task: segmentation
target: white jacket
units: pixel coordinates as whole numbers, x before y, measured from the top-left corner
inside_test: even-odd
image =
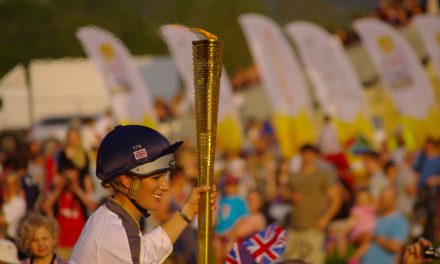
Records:
[[[163,263],[172,251],[173,245],[165,232],[160,226],[156,228],[151,232],[144,235],[141,234],[138,222],[133,219],[117,202],[109,198],[106,203],[97,209],[88,220],[73,250],[69,263],[76,264],[113,264],[132,264],[140,264]]]

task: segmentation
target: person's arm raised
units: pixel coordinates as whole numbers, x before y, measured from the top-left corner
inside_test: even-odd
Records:
[[[165,232],[172,243],[174,243],[189,223],[188,224],[187,220],[192,221],[199,211],[199,203],[200,195],[205,192],[211,189],[209,186],[202,186],[193,188],[192,192],[187,202],[183,206],[180,211],[175,212],[168,221],[163,224],[162,227]],[[217,190],[215,184],[211,191],[211,198],[210,205],[211,203],[212,212],[215,214],[216,210]]]

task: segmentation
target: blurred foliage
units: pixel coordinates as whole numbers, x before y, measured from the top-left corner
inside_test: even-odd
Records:
[[[168,54],[167,48],[157,32],[160,26],[167,23],[176,23],[203,28],[219,36],[221,40],[225,42],[224,54],[225,64],[229,71],[233,71],[240,67],[249,65],[251,61],[250,55],[242,33],[236,18],[241,14],[249,12],[257,12],[268,16],[281,24],[300,19],[309,20],[320,24],[329,29],[348,28],[351,20],[355,14],[362,14],[368,9],[366,5],[361,5],[358,0],[199,0],[54,0],[0,0],[0,77],[19,63],[28,63],[31,59],[42,58],[81,57],[85,56],[75,36],[77,28],[85,25],[94,24],[112,32],[122,40],[133,54]],[[358,4],[347,5],[354,2]]]

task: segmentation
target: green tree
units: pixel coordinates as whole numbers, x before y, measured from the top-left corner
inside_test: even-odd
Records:
[[[352,12],[340,5],[330,4],[331,0],[202,0],[68,0],[0,0],[0,77],[19,63],[28,63],[31,59],[45,58],[81,57],[85,56],[75,35],[76,30],[80,27],[92,24],[99,26],[113,33],[121,39],[132,53],[136,55],[155,54],[168,54],[167,49],[158,32],[160,26],[169,23],[177,23],[195,27],[203,28],[217,35],[225,43],[224,52],[224,61],[228,71],[233,71],[240,67],[249,65],[252,60],[246,43],[237,19],[240,14],[251,12],[256,12],[269,16],[281,25],[288,22],[301,19],[308,20],[318,23],[328,28],[349,28]]]

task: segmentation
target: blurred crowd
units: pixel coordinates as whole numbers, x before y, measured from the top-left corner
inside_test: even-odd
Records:
[[[168,121],[174,118],[179,117],[186,113],[187,107],[188,105],[186,101],[188,101],[184,95],[184,90],[182,89],[177,95],[167,101],[165,98],[160,97],[156,97],[154,101],[154,107],[158,118],[160,122]],[[231,83],[233,91],[235,92],[243,90],[254,87],[260,83],[260,77],[256,66],[257,65],[253,64],[248,67],[242,67],[237,70],[230,78]]]
[[[409,25],[413,17],[421,13],[427,13],[427,1],[415,0],[381,0],[377,1],[377,5],[375,9],[371,12],[370,16],[381,20],[397,28],[402,28]],[[336,30],[335,33],[340,39],[343,44],[347,46],[348,45],[359,42],[359,38],[356,33],[352,30]]]
[[[405,26],[409,24],[411,20],[414,16],[423,12],[422,3],[418,0],[395,0],[389,1],[383,0],[378,2],[378,5],[375,11],[373,12],[373,16],[378,18],[394,26],[399,27]]]
[[[348,263],[397,263],[406,244],[422,236],[432,241],[440,241],[440,139],[430,138],[417,150],[408,149],[402,137],[396,134],[380,142],[370,142],[361,136],[341,143],[330,118],[326,118],[319,132],[318,140],[299,147],[294,157],[286,158],[282,156],[270,121],[249,120],[245,127],[245,143],[240,151],[227,151],[217,148],[214,177],[221,194],[217,212],[214,212],[214,232],[213,241],[216,263],[223,263],[234,242],[245,240],[274,221],[287,230],[287,244],[283,259],[314,264],[323,263],[330,257],[346,259]],[[54,139],[38,140],[26,140],[10,135],[0,136],[0,263],[66,263],[88,217],[109,195],[108,190],[103,188],[95,176],[96,152],[103,136],[117,124],[109,112],[99,120],[82,124],[73,121],[63,141]],[[146,232],[169,219],[174,211],[183,205],[197,180],[197,164],[195,143],[187,140],[176,154],[177,168],[171,173],[168,193],[162,198],[159,210],[141,221],[142,230]],[[381,0],[372,15],[397,27],[407,26],[414,15],[424,11],[425,4],[417,0]],[[197,221],[193,221],[174,245],[174,251],[167,261],[171,263],[196,263],[196,249]],[[185,112],[183,92],[168,102],[160,98],[155,99],[155,109],[160,122],[178,117]],[[238,70],[231,78],[233,89],[238,90],[257,85],[260,81],[256,65]],[[336,33],[346,45],[358,40],[353,32],[340,31]]]
[[[245,240],[271,223],[276,222],[287,230],[287,245],[283,258],[300,260],[309,263],[323,263],[327,257],[338,257],[352,263],[394,263],[399,257],[405,244],[421,235],[435,242],[440,239],[440,209],[438,203],[440,180],[440,143],[438,139],[427,139],[423,147],[417,150],[408,150],[399,134],[391,139],[395,144],[375,144],[359,137],[346,144],[340,143],[330,118],[326,118],[316,143],[302,146],[294,157],[288,159],[281,157],[274,131],[269,121],[248,121],[245,130],[245,144],[240,151],[230,152],[217,148],[215,168],[215,182],[221,193],[218,209],[214,214],[214,246],[217,263],[222,263],[234,242]],[[11,263],[64,263],[68,258],[87,218],[109,195],[94,175],[96,150],[105,132],[114,127],[115,121],[109,116],[92,125],[73,123],[62,142],[52,140],[24,142],[12,136],[1,137],[0,147],[0,262]],[[174,211],[182,206],[197,178],[196,150],[193,142],[186,141],[176,155],[177,167],[171,174],[168,194],[162,198],[160,209],[148,218],[141,221],[142,230],[146,232],[169,218]],[[174,251],[168,260],[169,263],[195,263],[197,221],[193,221],[174,246]]]
[[[397,28],[402,28],[409,25],[413,17],[418,14],[426,12],[427,1],[419,0],[379,0],[376,7],[370,14],[370,17],[375,17]],[[261,80],[259,75],[257,66],[254,63],[245,67],[241,67],[231,74],[230,79],[233,91],[240,91],[254,87],[259,84]],[[183,93],[180,93],[170,100],[166,100],[160,97],[155,99],[155,107],[159,117],[160,121],[164,121],[180,116],[183,111],[181,102],[186,98],[184,98]],[[330,29],[331,32],[339,38],[343,45],[348,46],[355,43],[359,43],[359,37],[353,29]]]

